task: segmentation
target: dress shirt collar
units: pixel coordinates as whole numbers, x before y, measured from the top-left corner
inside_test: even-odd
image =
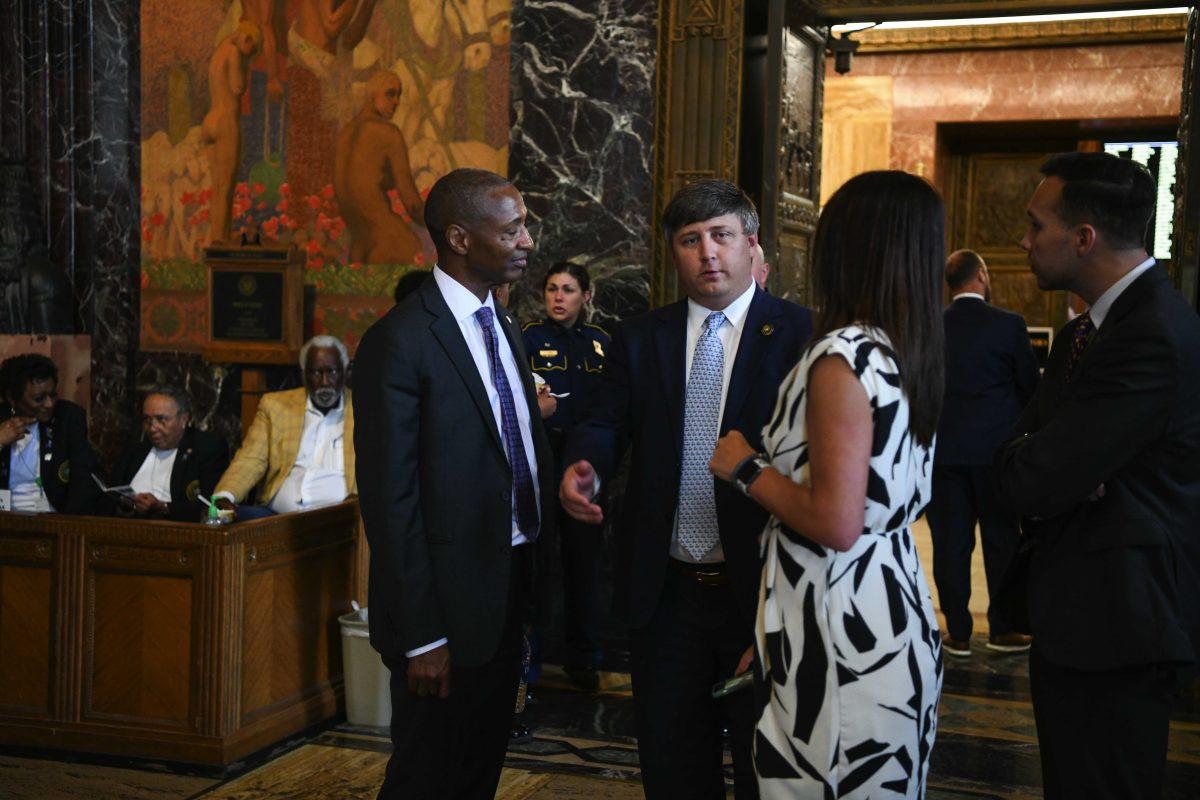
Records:
[[[952,298],[952,302],[965,298],[976,299],[986,302],[986,298],[982,295],[974,292],[962,292],[954,295]]]
[[[491,292],[488,292],[482,303],[470,290],[435,265],[432,271],[437,285],[454,318],[461,324],[476,313],[481,306],[491,308],[495,316],[495,306]]]
[[[314,414],[323,417],[328,417],[332,422],[344,416],[344,390],[339,396],[337,404],[326,413],[317,408],[313,402],[311,395],[307,395],[306,406],[306,414]]]
[[[756,287],[755,281],[751,280],[749,288],[723,309],[717,309],[725,315],[727,321],[740,334],[748,313],[749,306],[753,298]],[[687,302],[688,306],[688,325],[695,329],[702,328],[707,317],[714,312],[689,298]]]
[[[1094,326],[1099,329],[1115,301],[1124,291],[1133,282],[1156,263],[1155,259],[1151,257],[1137,265],[1111,286],[1092,304],[1088,312]]]

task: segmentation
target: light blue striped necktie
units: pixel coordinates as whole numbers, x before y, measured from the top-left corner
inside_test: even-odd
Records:
[[[721,393],[724,374],[724,349],[718,333],[727,320],[723,312],[714,312],[708,316],[696,344],[687,384],[684,414],[684,432],[678,516],[678,531],[680,544],[695,559],[699,560],[719,542],[719,535],[714,496],[714,480],[708,466],[714,452],[718,436]]]

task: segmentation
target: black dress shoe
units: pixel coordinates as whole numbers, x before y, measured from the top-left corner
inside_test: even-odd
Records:
[[[579,689],[584,691],[593,692],[597,691],[599,687],[599,679],[598,672],[594,669],[588,668],[564,667],[564,671],[574,686]]]

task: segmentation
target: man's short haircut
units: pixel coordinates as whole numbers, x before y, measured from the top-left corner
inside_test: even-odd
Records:
[[[975,252],[968,249],[961,249],[950,254],[946,261],[945,268],[945,279],[950,291],[956,291],[974,279],[985,266],[984,259]]]
[[[307,357],[311,348],[330,348],[336,350],[338,354],[343,374],[349,369],[349,356],[345,345],[336,337],[329,335],[319,335],[311,338],[300,348],[299,363],[303,375],[307,368]]]
[[[480,222],[485,216],[482,199],[492,190],[513,185],[510,180],[486,170],[471,168],[462,168],[454,170],[437,180],[430,189],[424,209],[424,220],[428,231],[436,247],[440,250],[446,248],[445,232],[452,223],[467,226]]]
[[[1061,200],[1056,213],[1069,226],[1089,224],[1104,235],[1111,246],[1121,249],[1144,246],[1147,229],[1154,209],[1156,192],[1155,182],[1147,169],[1136,162],[1105,153],[1070,152],[1051,156],[1041,167],[1039,172],[1048,177],[1056,177],[1063,181]]]
[[[740,219],[745,235],[757,235],[759,227],[759,218],[753,201],[742,189],[727,181],[716,179],[704,179],[688,184],[678,191],[668,204],[663,213],[662,224],[663,233],[668,243],[672,241],[674,234],[682,227],[728,214],[734,214]]]
[[[142,404],[151,395],[157,394],[169,397],[176,403],[179,413],[186,413],[190,420],[194,419],[192,399],[188,393],[177,385],[166,383],[156,383],[142,388]]]

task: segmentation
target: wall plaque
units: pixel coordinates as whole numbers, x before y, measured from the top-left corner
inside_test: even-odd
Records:
[[[208,321],[204,356],[209,361],[252,364],[292,363],[298,355],[302,337],[303,290],[302,281],[303,256],[293,247],[242,247],[206,248]]]
[[[283,343],[283,319],[284,277],[280,272],[246,271],[214,271],[212,278],[210,305],[212,316],[212,337],[214,341],[221,340],[267,342]]]

